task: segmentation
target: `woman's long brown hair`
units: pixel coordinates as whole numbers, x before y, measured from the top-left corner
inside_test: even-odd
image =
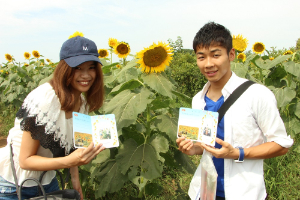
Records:
[[[54,72],[53,77],[50,81],[50,83],[55,91],[60,101],[61,105],[61,109],[67,112],[72,111],[75,107],[75,98],[73,90],[74,90],[71,84],[75,72],[75,68],[70,67],[64,60],[61,60],[57,66]],[[103,105],[104,97],[104,88],[102,68],[101,64],[95,61],[96,71],[96,76],[93,84],[90,88],[85,94],[86,100],[89,107],[89,112],[97,110]]]

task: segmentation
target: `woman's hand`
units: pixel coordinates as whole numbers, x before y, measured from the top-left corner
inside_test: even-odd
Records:
[[[69,156],[69,157],[72,161],[71,160],[72,166],[78,166],[87,164],[96,156],[102,151],[106,148],[101,144],[98,145],[94,147],[94,143],[92,143],[86,148],[80,148],[76,150],[72,153]]]

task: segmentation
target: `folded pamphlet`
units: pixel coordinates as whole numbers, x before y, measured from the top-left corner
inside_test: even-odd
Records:
[[[79,148],[88,147],[91,142],[94,142],[95,146],[101,143],[107,148],[118,147],[119,145],[116,123],[114,114],[99,115],[93,116],[86,115],[81,113],[73,112],[73,127],[74,147]]]
[[[179,111],[179,116],[177,133],[177,137],[181,137],[183,136],[194,141],[196,141],[204,143],[211,146],[215,146],[215,139],[217,134],[218,116],[218,112],[207,111],[205,110],[187,108],[181,107]]]

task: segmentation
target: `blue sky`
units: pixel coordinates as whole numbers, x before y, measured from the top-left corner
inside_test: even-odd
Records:
[[[108,48],[108,39],[112,37],[130,44],[132,55],[158,41],[166,42],[170,38],[175,41],[178,35],[182,37],[184,48],[192,49],[192,41],[195,34],[206,22],[213,21],[222,24],[230,30],[233,35],[241,34],[249,40],[248,51],[255,42],[263,42],[268,50],[271,46],[279,48],[295,46],[297,40],[300,36],[299,16],[300,0],[254,0],[250,1],[230,0],[217,0],[213,1],[203,0],[153,0],[149,1],[137,0],[53,0],[49,1],[31,0],[14,0],[8,1],[0,0],[0,28],[0,63],[6,62],[4,54],[8,53],[14,56],[17,62],[24,62],[23,52],[37,50],[44,56],[55,62],[59,61],[59,53],[61,45],[72,34],[76,31],[83,32],[86,37],[96,42],[98,48]],[[114,56],[113,60],[117,62],[118,58]]]

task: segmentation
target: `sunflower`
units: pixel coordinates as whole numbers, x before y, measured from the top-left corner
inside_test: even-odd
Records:
[[[121,65],[119,64],[116,65],[117,68],[121,68]]]
[[[246,55],[243,53],[239,53],[237,56],[237,58],[242,60],[244,63],[246,59]]]
[[[116,46],[115,47],[114,51],[118,56],[120,58],[125,58],[129,55],[130,51],[130,45],[129,47],[128,43],[124,42],[118,42]]]
[[[69,36],[69,39],[75,37],[80,36],[78,37],[82,37],[85,35],[81,32],[76,31],[76,32]]]
[[[51,60],[50,59],[46,59],[47,62],[50,63],[51,63]]]
[[[13,60],[12,56],[9,54],[5,54],[5,59],[10,62]]]
[[[40,57],[40,53],[38,51],[34,50],[33,52],[32,50],[32,54],[35,58],[39,58]]]
[[[25,52],[24,55],[25,59],[29,59],[31,55],[29,52]]]
[[[274,60],[274,57],[269,57],[269,60],[272,60],[270,61]]]
[[[108,45],[112,48],[114,48],[118,43],[117,39],[113,38],[109,38]]]
[[[265,50],[265,45],[264,44],[260,42],[257,42],[253,45],[252,50],[257,54],[262,54]]]
[[[98,50],[99,58],[103,58],[108,57],[109,53],[108,53],[107,49],[100,49]]]
[[[289,50],[286,51],[282,54],[285,55],[293,54],[293,51]]]
[[[24,63],[24,67],[25,65],[26,67],[30,65],[28,63]]]
[[[0,70],[1,73],[5,72],[3,71],[5,70]]]
[[[141,59],[136,63],[140,63],[140,69],[141,67],[143,72],[148,73],[156,72],[157,73],[164,71],[166,66],[168,66],[171,60],[172,60],[172,56],[173,54],[171,48],[168,44],[160,42],[158,42],[158,44],[153,43],[151,46],[137,53],[137,58]]]
[[[242,52],[246,49],[248,44],[248,40],[245,38],[243,38],[243,36],[239,34],[239,35],[236,36],[234,35],[233,34],[232,41],[233,48],[240,52]]]

